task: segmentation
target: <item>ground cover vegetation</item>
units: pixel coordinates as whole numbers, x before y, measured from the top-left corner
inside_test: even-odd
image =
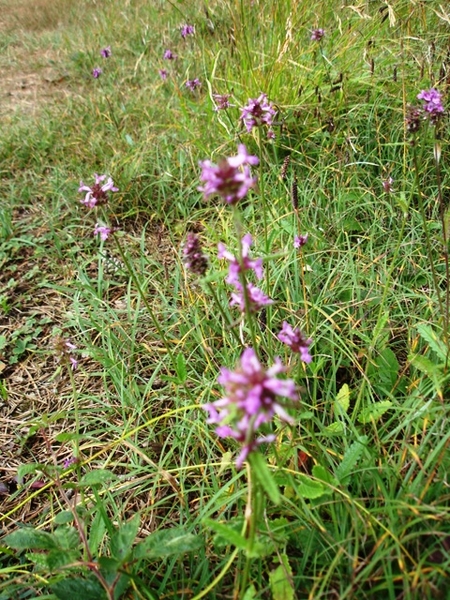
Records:
[[[450,565],[449,458],[448,109],[450,14],[445,3],[415,0],[310,3],[303,0],[99,1],[1,0],[0,64],[3,83],[1,114],[0,281],[1,515],[0,598],[96,599],[143,598],[403,599],[448,598]]]

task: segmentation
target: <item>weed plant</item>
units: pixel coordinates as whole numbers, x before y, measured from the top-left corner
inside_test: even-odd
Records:
[[[401,0],[349,3],[260,0],[211,0],[203,4],[181,1],[39,2],[35,9],[5,0],[0,65],[12,99],[2,108],[0,230],[0,387],[2,430],[0,599],[257,599],[448,599],[450,586],[449,425],[448,107],[450,14],[444,2]],[[38,74],[34,97],[19,94],[16,75]]]

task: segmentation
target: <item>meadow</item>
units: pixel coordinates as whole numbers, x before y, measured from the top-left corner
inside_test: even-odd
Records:
[[[0,140],[0,600],[236,599],[413,600],[450,598],[449,317],[450,313],[449,260],[448,88],[450,84],[450,12],[445,2],[413,0],[320,1],[292,0],[151,0],[0,0],[1,135]]]

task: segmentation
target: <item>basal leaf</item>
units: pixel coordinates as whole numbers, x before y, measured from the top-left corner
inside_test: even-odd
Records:
[[[363,424],[366,424],[372,422],[376,422],[389,410],[392,405],[391,401],[386,400],[375,403],[368,407],[360,411],[358,417],[358,421]]]

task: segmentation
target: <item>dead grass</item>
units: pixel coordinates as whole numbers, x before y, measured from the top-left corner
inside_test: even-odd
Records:
[[[33,32],[33,33],[60,28],[68,24],[73,16],[76,8],[82,3],[77,0],[0,0],[0,31],[11,33],[12,31]]]

